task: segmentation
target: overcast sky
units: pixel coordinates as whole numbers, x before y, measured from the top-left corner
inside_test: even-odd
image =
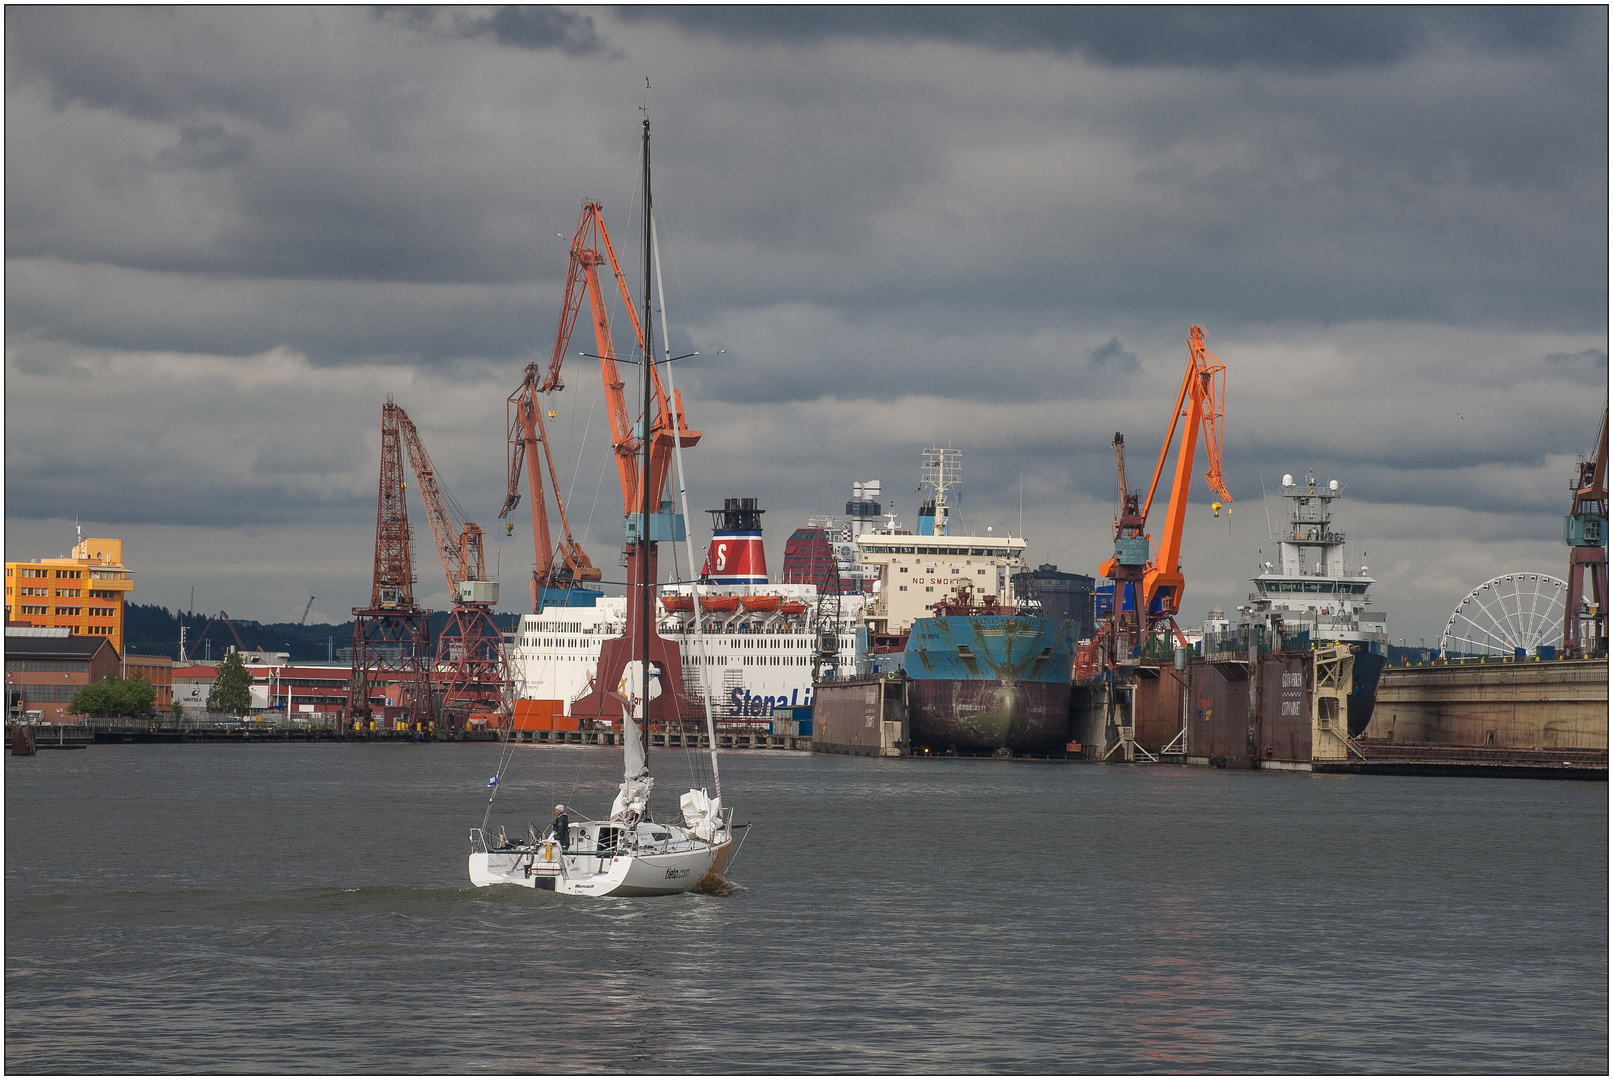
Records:
[[[1108,553],[1115,499],[1112,433],[1125,432],[1133,485],[1153,471],[1196,323],[1227,368],[1224,463],[1234,514],[1213,519],[1200,449],[1184,547],[1184,624],[1243,601],[1268,534],[1262,498],[1288,472],[1344,484],[1334,520],[1370,568],[1395,640],[1436,642],[1455,603],[1484,580],[1517,569],[1567,576],[1561,525],[1576,457],[1590,452],[1608,390],[1608,32],[1606,8],[176,8],[11,7],[6,8],[6,558],[64,555],[76,515],[89,532],[124,538],[140,602],[275,620],[343,621],[369,597],[382,402],[391,393],[414,417],[445,484],[495,539],[508,609],[521,607],[534,554],[524,506],[509,537],[497,520],[505,477],[505,402],[526,363],[549,359],[581,202],[597,198],[637,291],[640,108],[647,76],[673,347],[689,420],[705,437],[686,457],[697,510],[734,495],[760,498],[775,571],[787,533],[814,513],[842,513],[853,480],[878,478],[903,525],[913,526],[921,448],[937,442],[964,450],[963,526],[1026,532],[1032,560],[1091,574]],[[596,366],[572,356],[554,427],[571,518],[594,562],[616,576],[621,512]],[[447,607],[448,591],[426,541],[416,550],[424,602]]]

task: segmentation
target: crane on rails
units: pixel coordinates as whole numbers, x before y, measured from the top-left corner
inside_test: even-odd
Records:
[[[480,713],[506,719],[513,711],[509,670],[502,632],[493,615],[500,588],[486,573],[482,527],[468,520],[462,508],[442,484],[415,425],[400,406],[388,405],[396,414],[398,429],[416,479],[418,493],[425,506],[435,546],[453,601],[447,624],[439,634],[431,681],[439,712],[451,730],[464,727],[470,716]]]
[[[1565,607],[1562,638],[1566,655],[1575,658],[1584,657],[1587,652],[1605,654],[1608,650],[1607,612],[1608,596],[1607,566],[1608,490],[1607,483],[1608,411],[1605,405],[1596,451],[1589,459],[1580,462],[1569,514],[1565,518],[1564,538],[1570,549],[1568,591]],[[1587,573],[1590,579],[1592,599],[1586,602],[1584,594]],[[1587,641],[1586,626],[1590,629]]]
[[[1122,607],[1121,582],[1135,574],[1138,556],[1152,548],[1152,536],[1144,530],[1179,424],[1183,431],[1161,537],[1155,556],[1142,563],[1140,588],[1135,590],[1138,625],[1149,632],[1167,628],[1183,646],[1187,643],[1175,621],[1186,584],[1179,558],[1196,449],[1201,430],[1207,458],[1206,482],[1224,502],[1232,502],[1221,475],[1221,459],[1225,366],[1205,348],[1203,330],[1195,324],[1188,335],[1189,360],[1146,499],[1133,519],[1128,518],[1124,532],[1116,520],[1116,553],[1099,568],[1102,575],[1116,581],[1115,616]],[[1118,433],[1116,446],[1123,500],[1136,498],[1125,491],[1123,458]]]
[[[401,412],[389,394],[383,410],[376,536],[370,605],[354,609],[354,629],[347,723],[357,726],[373,725],[371,694],[377,685],[393,684],[399,689],[395,705],[383,714],[384,721],[425,730],[435,726],[430,677],[433,661],[429,625],[431,612],[416,606],[412,588],[417,579],[413,567],[399,416]]]

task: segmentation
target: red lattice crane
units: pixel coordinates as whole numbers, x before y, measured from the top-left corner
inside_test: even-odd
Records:
[[[502,633],[491,611],[498,601],[499,584],[488,579],[485,568],[482,528],[467,519],[461,507],[438,481],[437,474],[415,426],[403,408],[394,405],[398,427],[414,473],[453,602],[448,622],[439,637],[432,675],[433,691],[441,698],[440,710],[451,726],[461,727],[472,714],[481,713],[502,717],[512,712],[509,671]]]
[[[1203,330],[1194,324],[1187,339],[1189,361],[1151,484],[1132,532],[1133,537],[1144,527],[1180,421],[1185,420],[1166,516],[1156,556],[1144,565],[1137,603],[1140,616],[1150,629],[1163,624],[1169,626],[1182,644],[1186,643],[1175,623],[1185,585],[1180,563],[1180,550],[1197,443],[1201,428],[1208,462],[1205,479],[1224,502],[1232,502],[1221,475],[1221,456],[1225,366],[1205,348]],[[1117,581],[1116,609],[1121,605],[1121,587],[1114,574],[1122,572],[1135,552],[1123,559],[1117,526],[1117,553],[1099,569],[1103,576]],[[1152,544],[1151,534],[1144,534],[1145,544]]]
[[[429,672],[433,661],[429,628],[429,612],[416,606],[411,588],[416,579],[412,564],[411,534],[407,511],[399,409],[389,396],[383,408],[381,454],[371,606],[352,609],[355,616],[347,721],[360,725],[372,723],[371,697],[388,684],[399,687],[399,702],[391,716],[394,721],[428,727],[435,722]]]

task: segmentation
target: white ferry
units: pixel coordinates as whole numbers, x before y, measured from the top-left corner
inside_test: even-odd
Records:
[[[859,637],[866,595],[860,591],[836,593],[809,582],[773,583],[768,580],[758,509],[754,499],[727,499],[723,509],[712,511],[715,526],[700,584],[661,585],[657,601],[657,634],[677,647],[681,658],[681,683],[689,704],[703,711],[701,699],[709,696],[715,718],[725,721],[769,722],[776,708],[811,706],[813,678],[853,670],[866,644],[866,632]],[[524,615],[509,645],[517,698],[561,702],[564,715],[572,715],[572,705],[594,693],[603,643],[622,637],[627,627],[627,598],[600,596],[587,607],[547,607],[539,613]]]

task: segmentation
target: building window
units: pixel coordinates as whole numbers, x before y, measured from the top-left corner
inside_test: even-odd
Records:
[[[904,585],[899,586],[899,590],[904,592],[908,590],[908,586]]]
[[[927,586],[926,588],[926,592],[933,592],[934,590],[933,586]]]

